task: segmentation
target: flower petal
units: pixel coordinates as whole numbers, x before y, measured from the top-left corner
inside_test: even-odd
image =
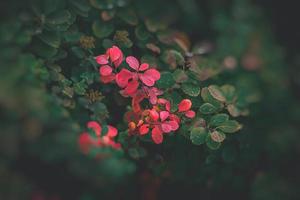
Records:
[[[95,58],[96,62],[101,65],[106,64],[108,64],[108,56],[104,54],[105,55],[100,55],[96,57]]]
[[[168,111],[162,111],[159,113],[161,121],[165,121],[169,116],[170,115]]]
[[[118,132],[118,130],[114,127],[110,125],[108,125],[108,129],[107,136],[112,137],[110,138],[117,136]]]
[[[126,59],[127,64],[133,69],[137,71],[138,71],[139,66],[139,62],[136,58],[132,56],[128,56]]]
[[[148,69],[149,68],[149,64],[147,63],[142,63],[139,67],[138,71],[144,71]]]
[[[104,76],[108,76],[112,74],[113,69],[108,65],[103,65],[105,66],[101,66],[99,70],[100,74],[100,75]]]
[[[130,81],[124,90],[126,94],[130,95],[135,93],[137,90],[139,86],[139,82],[137,80],[134,80]]]
[[[127,86],[129,81],[132,77],[132,72],[130,72],[130,71],[126,69],[122,69],[116,76],[116,83],[117,83],[119,87],[123,88]]]
[[[87,127],[93,129],[93,130],[96,134],[98,136],[102,135],[101,134],[102,129],[99,123],[95,121],[90,121],[87,123]]]
[[[160,144],[163,142],[163,138],[162,131],[158,128],[160,127],[155,126],[157,127],[154,127],[152,131],[152,135],[150,136],[152,136],[152,140],[155,142],[153,143]]]
[[[189,111],[185,112],[185,116],[189,118],[194,118],[195,116],[195,112],[192,110],[187,110]]]
[[[179,112],[183,112],[187,111],[191,108],[192,104],[191,100],[187,99],[183,99],[179,104],[178,106],[178,110]]]
[[[141,127],[140,125],[139,132],[142,136],[143,135],[147,134],[149,131],[149,124],[143,124]]]

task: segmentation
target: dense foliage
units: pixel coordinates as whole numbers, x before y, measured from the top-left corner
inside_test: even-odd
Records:
[[[299,105],[288,89],[290,84],[282,51],[275,43],[261,11],[246,0],[226,1],[206,1],[180,0],[176,1],[84,0],[36,0],[9,3],[0,27],[1,59],[0,99],[1,119],[0,199],[78,199],[83,200],[104,198],[119,199],[147,199],[178,198],[195,195],[208,200],[230,195],[234,199],[296,199],[299,194],[295,185],[300,183],[299,175],[293,174],[300,165],[292,162],[299,156],[297,125],[299,121]]]

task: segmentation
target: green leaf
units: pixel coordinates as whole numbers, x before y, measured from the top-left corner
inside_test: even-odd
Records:
[[[163,89],[170,88],[175,84],[175,79],[174,81],[172,73],[168,72],[162,72],[161,75],[160,79],[156,82],[156,83],[158,87],[159,88]]]
[[[197,85],[192,83],[183,83],[181,86],[182,91],[186,94],[190,96],[196,97],[197,96],[200,94],[200,86]]]
[[[214,150],[220,149],[219,148],[221,145],[221,143],[213,141],[210,135],[209,134],[206,138],[206,144],[209,149]]]
[[[108,36],[113,32],[114,28],[113,24],[111,23],[105,23],[98,20],[96,22],[95,20],[93,24],[92,25],[92,29],[95,36],[99,38],[103,38]]]
[[[223,123],[219,126],[218,125],[217,129],[222,131],[226,133],[232,133],[236,132],[242,128],[242,125],[237,122],[238,121],[233,120],[229,120]]]
[[[55,48],[59,48],[61,41],[61,39],[59,35],[57,34],[59,33],[47,31],[43,31],[43,33],[38,36],[41,40],[50,46]]]
[[[166,50],[162,55],[162,59],[166,64],[170,65],[171,70],[172,69],[174,69],[178,66],[183,66],[185,64],[185,60],[181,53],[175,50]]]
[[[59,11],[52,13],[46,17],[46,23],[50,25],[58,25],[66,23],[72,18],[71,13],[67,10],[62,10],[60,11]]]
[[[77,14],[84,17],[88,17],[88,13],[91,7],[90,6],[86,0],[71,0],[73,1],[69,1],[71,5],[72,10]]]
[[[220,88],[226,99],[227,104],[228,103],[231,103],[236,100],[236,91],[234,86],[230,85],[222,85],[224,86],[220,86],[222,87]]]
[[[185,71],[180,69],[176,69],[173,73],[174,80],[178,83],[182,83],[188,80],[188,76],[186,75]]]
[[[127,23],[131,25],[137,25],[138,23],[138,19],[136,13],[135,14],[134,10],[130,9],[126,9],[125,11],[124,9],[122,10],[118,13],[120,18],[126,22]]]
[[[218,109],[224,108],[223,107],[224,105],[213,97],[210,93],[207,87],[203,87],[205,88],[202,88],[201,92],[201,96],[204,101],[205,102],[209,103],[213,105]]]
[[[201,105],[200,109],[199,109],[201,113],[206,114],[211,114],[217,111],[217,108],[213,105],[209,103],[203,103],[205,104]]]
[[[230,103],[227,107],[227,109],[230,115],[234,117],[238,117],[241,113],[241,110],[236,107],[235,105],[231,104]]]
[[[141,25],[140,25],[136,27],[135,30],[135,34],[138,39],[141,40],[145,41],[146,40],[151,36],[149,32]]]
[[[221,114],[217,114],[211,117],[210,121],[209,125],[210,123],[210,126],[216,127],[222,124],[228,120],[229,120],[229,116],[227,114],[223,113]]]
[[[219,143],[224,141],[226,137],[226,136],[223,132],[219,131],[214,131],[210,133],[211,139],[214,141]]]
[[[221,102],[225,102],[226,100],[226,99],[221,90],[218,86],[214,85],[210,85],[208,88],[208,90],[212,97],[213,97],[217,100]]]
[[[58,51],[57,48],[55,48],[51,46],[50,46],[44,42],[39,39],[35,39],[32,44],[32,49],[35,54],[44,58],[50,58],[54,56],[55,56]]]
[[[206,139],[208,135],[208,133],[206,129],[202,127],[197,127],[192,129],[190,134],[190,138],[193,144],[197,145],[201,145],[201,144],[205,143]]]

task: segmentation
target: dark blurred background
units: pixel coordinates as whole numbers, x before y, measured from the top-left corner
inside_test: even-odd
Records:
[[[279,45],[283,47],[286,65],[287,76],[289,77],[290,85],[289,89],[297,99],[295,100],[300,102],[300,51],[299,47],[300,43],[300,37],[299,18],[300,20],[299,3],[297,0],[288,0],[284,1],[276,0],[253,0],[252,2],[258,6],[263,12]],[[9,179],[14,183],[22,184],[23,176],[26,181],[28,179],[35,184],[40,185],[43,191],[36,191],[36,196],[34,200],[56,200],[61,199],[55,194],[65,195],[66,199],[77,197],[81,188],[86,182],[74,176],[62,165],[50,164],[33,157],[20,156],[12,165],[11,171],[18,171],[12,176],[7,176],[0,177],[0,190],[13,190],[12,186],[6,188],[2,180]],[[293,186],[297,188],[295,184],[299,183],[298,176],[293,177],[293,173],[297,174],[297,171],[288,173],[289,169],[295,170],[298,163],[299,158],[295,158],[294,167],[289,167],[294,162],[289,162],[283,168],[288,170],[284,173],[288,174],[287,179]],[[5,0],[0,2],[0,15],[3,20],[7,15],[11,15],[12,7],[16,6]],[[186,192],[197,195],[198,191],[194,191],[195,185],[185,185],[182,190],[173,194],[175,199],[177,194],[184,196]],[[172,183],[161,190],[161,199],[170,197],[174,189]],[[276,187],[269,189],[279,190],[290,191],[284,187],[290,187],[283,182],[276,183]],[[97,186],[88,184],[84,186],[92,191],[97,191]],[[270,163],[263,163],[260,167],[263,169],[273,168]],[[209,0],[201,0],[199,4],[205,6]],[[44,192],[51,194],[47,199],[42,196]],[[212,197],[205,192],[203,199]],[[83,200],[95,199],[88,195]],[[226,196],[232,195],[232,191],[227,191]],[[238,197],[243,198],[243,194],[237,194]],[[58,178],[60,178],[60,184],[56,184]],[[220,0],[220,5],[227,1]],[[258,198],[252,199],[264,199],[263,195]],[[63,187],[61,186],[72,185],[72,187]],[[268,181],[272,182],[272,176]],[[25,190],[31,190],[28,188],[22,188]],[[131,197],[137,198],[136,194]],[[218,197],[223,196],[219,193]],[[245,190],[249,192],[250,188]],[[129,193],[136,191],[127,191]],[[293,194],[290,199],[294,198]],[[5,49],[0,50],[5,52]],[[20,149],[24,148],[21,145]],[[78,164],[75,168],[81,165]],[[2,112],[1,107],[0,112]]]

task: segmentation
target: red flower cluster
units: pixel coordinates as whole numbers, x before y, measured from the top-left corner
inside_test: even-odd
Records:
[[[178,110],[172,114],[171,109],[171,105],[169,101],[158,97],[164,93],[153,85],[160,79],[160,72],[155,69],[149,67],[148,63],[140,63],[135,57],[131,56],[126,57],[127,68],[124,67],[120,70],[119,68],[123,61],[123,53],[118,47],[114,46],[107,50],[105,54],[96,57],[96,62],[101,65],[99,69],[100,79],[103,83],[109,83],[115,81],[116,83],[121,89],[120,93],[125,97],[132,97],[132,107],[133,111],[127,113],[127,120],[129,124],[129,132],[132,134],[146,135],[150,132],[153,140],[157,145],[163,142],[163,134],[167,134],[178,129],[181,122],[181,117],[193,118],[195,116],[195,112],[191,110],[192,102],[187,99],[182,100],[178,106]],[[117,130],[111,127],[108,134],[102,138],[100,144],[104,144],[114,147],[117,145],[110,139],[117,134]],[[100,136],[101,128],[99,124],[95,122],[91,122],[87,125],[94,130],[97,136]],[[81,137],[83,147],[87,143],[91,143],[91,140],[87,133],[83,133]],[[140,104],[144,99],[148,99],[150,103],[151,109],[142,109]],[[103,138],[107,136],[110,140]],[[104,141],[108,141],[105,144]]]
[[[101,137],[102,128],[100,124],[98,122],[94,121],[91,121],[87,123],[87,127],[93,130],[96,136],[97,137],[92,137],[89,133],[85,132],[82,133],[79,138],[79,142],[78,140],[81,149],[84,153],[88,153],[91,147],[96,147],[109,146],[115,149],[120,149],[121,146],[120,143],[116,143],[113,139],[117,136],[118,132],[118,130],[114,127],[110,125],[107,126],[108,130],[106,134],[106,135]]]

